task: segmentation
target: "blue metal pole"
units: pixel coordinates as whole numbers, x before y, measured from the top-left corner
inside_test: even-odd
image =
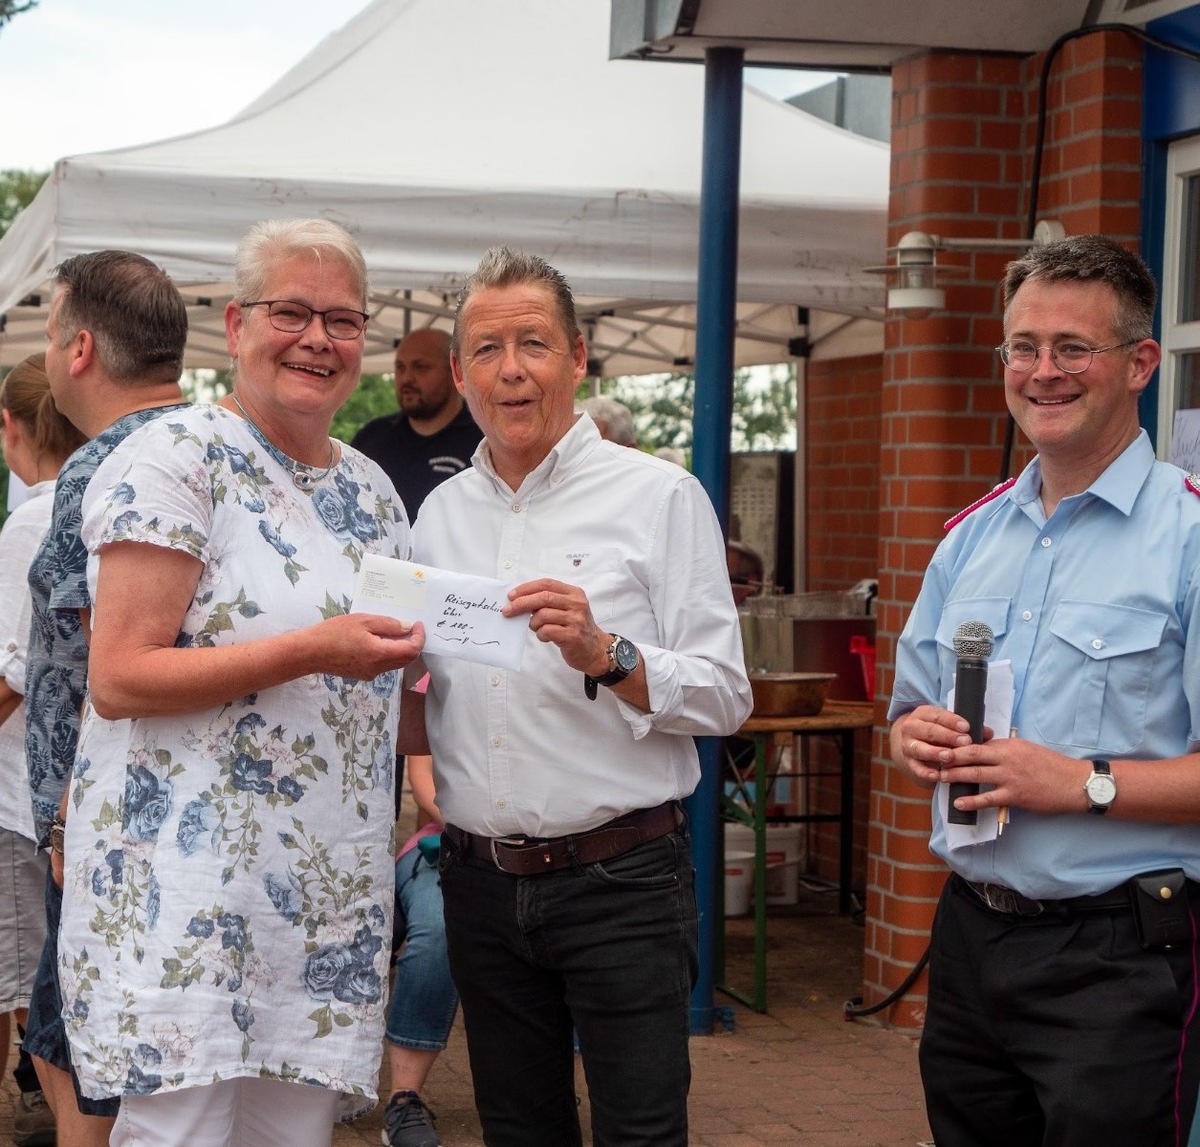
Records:
[[[743,50],[732,48],[714,48],[706,51],[703,150],[700,210],[693,469],[714,504],[724,530],[728,531],[729,467],[737,265]],[[694,1034],[711,1034],[714,1024],[714,976],[716,929],[724,924],[715,918],[717,879],[723,879],[723,857],[720,853],[721,744],[718,738],[699,739],[702,778],[687,806],[692,828],[699,914],[699,973],[691,1002],[691,1029]]]

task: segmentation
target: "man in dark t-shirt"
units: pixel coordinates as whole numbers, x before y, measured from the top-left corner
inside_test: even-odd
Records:
[[[456,389],[449,368],[449,334],[436,329],[426,328],[409,333],[398,346],[395,358],[395,389],[400,412],[372,420],[358,432],[351,444],[378,463],[389,476],[401,497],[410,521],[415,519],[427,494],[442,481],[467,467],[482,436]]]
[[[385,1114],[385,1143],[438,1143],[431,1114],[419,1094],[444,1041],[443,1022],[447,1031],[458,1005],[445,956],[445,935],[433,930],[443,917],[436,872],[431,885],[414,883],[420,867],[429,864],[415,850],[397,865],[397,922],[400,934],[423,919],[425,925],[398,965],[389,1012],[386,1048],[393,1092]],[[429,327],[408,333],[399,344],[395,357],[395,392],[400,411],[368,422],[350,443],[384,468],[400,496],[411,522],[415,519],[426,496],[441,482],[467,468],[482,435],[456,388],[450,370],[450,335]],[[395,790],[399,817],[404,757],[397,755]],[[426,1005],[414,1009],[396,1001],[423,999]],[[417,886],[424,890],[413,900]]]

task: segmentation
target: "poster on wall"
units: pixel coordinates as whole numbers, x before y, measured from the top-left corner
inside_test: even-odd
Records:
[[[1169,461],[1190,473],[1200,473],[1200,408],[1181,409],[1175,413],[1173,433]]]

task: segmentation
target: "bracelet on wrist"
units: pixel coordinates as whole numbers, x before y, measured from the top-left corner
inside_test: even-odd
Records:
[[[56,853],[63,854],[64,850],[65,829],[66,825],[62,817],[56,815],[51,824],[49,831],[49,846],[51,851]]]

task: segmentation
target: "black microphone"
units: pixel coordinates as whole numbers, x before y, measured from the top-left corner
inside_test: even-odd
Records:
[[[983,737],[987,675],[987,659],[994,649],[994,633],[986,623],[979,621],[967,621],[958,626],[953,639],[956,662],[954,712],[969,721],[972,744],[983,743]],[[962,811],[955,808],[954,801],[958,798],[977,795],[980,791],[978,783],[956,782],[949,785],[948,822],[959,825],[976,825],[978,816],[976,810]]]

